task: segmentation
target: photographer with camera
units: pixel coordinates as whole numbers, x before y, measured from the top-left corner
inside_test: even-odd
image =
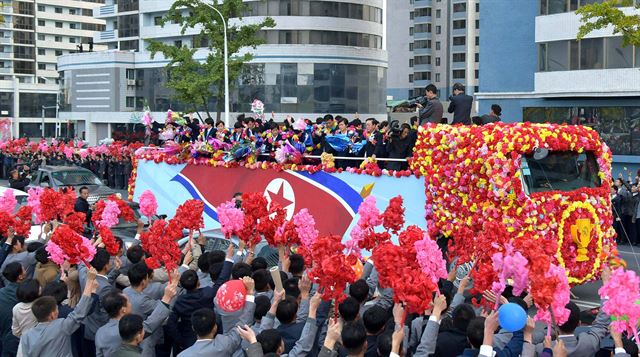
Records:
[[[30,180],[27,176],[29,175],[30,171],[29,166],[22,166],[22,170],[15,169],[10,172],[9,185],[10,188],[20,190],[26,192],[26,187],[30,184]]]
[[[436,86],[432,84],[428,84],[425,89],[425,96],[426,100],[423,100],[423,103],[417,101],[417,107],[420,108],[419,116],[420,122],[419,120],[420,125],[427,123],[433,123],[440,124],[443,114],[443,105],[439,100],[437,94],[438,91]]]
[[[449,103],[448,112],[450,113],[454,113],[454,116],[452,124],[458,124],[471,125],[471,111],[473,98],[465,93],[465,88],[463,84],[459,83],[455,83],[453,86],[453,91],[454,95],[449,97],[450,105]]]
[[[395,120],[389,124],[389,136],[386,148],[388,158],[401,159],[405,159],[409,160],[412,156],[412,151],[415,144],[415,136],[409,135],[411,131],[410,124],[404,123],[400,126],[399,121]],[[389,161],[386,165],[387,170],[404,170],[408,169],[408,162],[401,162]]]

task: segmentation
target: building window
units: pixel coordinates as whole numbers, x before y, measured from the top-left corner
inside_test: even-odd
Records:
[[[82,9],[82,16],[86,16],[91,17],[93,16],[93,10],[91,9]]]
[[[436,34],[441,34],[441,27],[442,26],[438,25],[436,27]]]
[[[466,27],[466,21],[464,20],[454,20],[453,23],[453,29],[465,29]]]
[[[416,49],[426,49],[430,48],[431,44],[431,40],[417,40],[416,42],[415,40],[414,47]]]
[[[415,75],[415,80],[423,80],[430,81],[431,79],[431,72],[417,72]]]
[[[416,24],[415,27],[415,33],[431,33],[431,24],[429,23],[425,24]]]
[[[440,73],[436,73],[435,76],[435,80],[436,82],[440,82]]]
[[[63,23],[61,22],[55,22],[55,27],[57,28],[61,28],[63,27]]]
[[[157,26],[162,26],[162,18],[161,16],[157,16],[155,17],[154,18],[154,25]]]
[[[76,9],[69,9],[69,14],[72,15],[76,15]]]
[[[435,64],[436,66],[440,66],[441,60],[440,62],[440,57],[436,57],[435,60]]]
[[[475,70],[475,79],[478,79],[479,77],[479,70]]]
[[[441,11],[442,10],[438,9],[436,11],[436,18],[441,18]]]
[[[77,29],[77,24],[75,23],[70,23],[69,26],[70,29]]]
[[[414,27],[410,27],[409,30],[410,37],[411,36],[415,35],[414,34]]]
[[[42,63],[38,63],[38,69],[41,70],[46,70],[46,64]]]
[[[464,79],[465,77],[465,70],[453,70],[452,73],[452,77],[455,79]]]
[[[415,16],[415,15],[414,11],[411,11],[410,14],[410,20],[414,20]]]
[[[126,98],[126,102],[125,104],[127,108],[134,108],[135,106],[135,97],[131,96],[127,96]]]
[[[55,36],[55,42],[62,42],[62,36]]]
[[[61,50],[55,50],[55,56],[59,56],[63,55],[63,51]]]
[[[599,69],[603,68],[604,64],[603,38],[594,38],[592,39],[584,39],[580,41],[580,69]]]
[[[182,47],[182,42],[181,40],[177,40],[175,41],[174,42],[174,46],[180,48]]]
[[[622,47],[622,37],[609,37],[605,39],[606,47],[606,68],[628,68],[633,67],[633,47],[631,46]],[[640,50],[636,49],[636,57],[640,56]]]
[[[480,38],[476,36],[475,39],[475,46],[479,46],[480,44]]]
[[[136,78],[136,74],[135,69],[126,69],[126,79],[131,80],[135,80]]]
[[[55,7],[55,13],[62,14],[62,8],[58,7]]]
[[[76,38],[74,37],[70,37],[69,39],[69,43],[76,43]]]
[[[432,15],[431,8],[427,7],[428,8],[419,8],[415,10],[415,17],[428,17]]]
[[[436,41],[436,44],[435,49],[439,51],[440,49],[441,51],[441,43],[440,41]]]
[[[409,67],[414,67],[414,59],[409,59]]]
[[[431,63],[431,56],[417,56],[415,57],[414,58],[414,63],[417,65],[430,65]]]
[[[45,21],[43,20],[38,20],[38,26],[45,26]]]
[[[480,27],[480,20],[475,20],[475,29],[479,29]]]
[[[453,45],[456,46],[460,46],[465,45],[466,41],[466,38],[464,37],[453,37]]]
[[[409,50],[412,51],[414,50],[414,43],[409,43]]]
[[[474,11],[479,12],[480,10],[480,3],[478,2],[476,2],[475,7],[476,10]]]
[[[46,55],[46,50],[41,48],[39,48],[38,51],[38,55],[42,55],[42,56]]]
[[[453,4],[453,12],[465,12],[466,10],[466,3],[457,3]]]
[[[43,5],[38,5],[37,9],[38,9],[39,12],[45,12],[45,6]]]
[[[465,62],[466,58],[466,54],[464,53],[454,53],[453,56],[453,62]]]
[[[414,76],[413,74],[409,74],[409,83],[413,83],[414,81]]]

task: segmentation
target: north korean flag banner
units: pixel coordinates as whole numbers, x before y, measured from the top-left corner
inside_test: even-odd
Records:
[[[376,177],[343,172],[339,173],[286,171],[238,168],[227,168],[185,164],[179,165],[171,165],[140,160],[138,164],[134,201],[146,190],[154,191],[158,204],[158,214],[175,212],[178,205],[188,199],[201,199],[205,204],[205,229],[216,229],[220,227],[215,207],[231,199],[236,193],[255,192],[263,192],[269,203],[276,202],[287,211],[287,220],[304,207],[316,218],[316,228],[323,234],[335,234],[347,237],[351,227],[357,220],[358,207],[367,195],[375,195],[379,209],[384,210],[392,196],[402,195],[405,199],[407,225],[416,224],[425,228],[425,204],[424,179],[412,177]]]

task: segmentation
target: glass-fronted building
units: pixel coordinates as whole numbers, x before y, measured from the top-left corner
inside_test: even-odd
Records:
[[[386,0],[325,1],[313,0],[269,0],[265,1],[246,1],[250,8],[241,21],[255,22],[266,16],[273,17],[276,27],[260,31],[259,35],[266,43],[251,51],[254,60],[245,65],[239,78],[231,84],[231,115],[250,112],[252,100],[258,99],[265,103],[265,112],[276,112],[276,119],[283,119],[288,115],[313,119],[326,113],[339,114],[352,118],[357,113],[362,117],[386,117],[385,95],[387,60],[384,17]],[[114,129],[134,120],[145,104],[149,105],[157,121],[164,121],[164,113],[169,109],[180,111],[189,109],[183,104],[175,100],[172,91],[166,87],[167,77],[165,67],[168,62],[160,54],[152,59],[146,48],[150,40],[196,48],[195,58],[204,60],[210,52],[198,38],[198,31],[190,28],[183,34],[178,24],[162,24],[162,18],[170,6],[170,2],[150,0],[141,1],[131,0],[115,4],[110,2],[95,10],[94,16],[106,21],[106,30],[95,36],[95,42],[107,46],[110,50],[98,53],[68,55],[59,58],[58,67],[62,78],[61,91],[65,103],[61,116],[78,123],[79,133],[92,143],[114,133]],[[208,103],[213,116],[218,105],[217,98],[211,97]]]
[[[579,124],[593,127],[608,144],[614,155],[614,176],[626,169],[635,172],[640,166],[640,49],[632,46],[622,47],[622,38],[608,30],[594,31],[581,41],[575,40],[581,23],[574,10],[597,0],[517,0],[512,2],[488,1],[481,6],[480,25],[483,30],[480,34],[480,47],[494,49],[482,53],[480,68],[483,74],[480,78],[480,93],[476,94],[479,104],[479,114],[486,114],[494,102],[503,108],[502,119],[507,122],[523,121]],[[640,15],[640,10],[629,7],[622,10]]]

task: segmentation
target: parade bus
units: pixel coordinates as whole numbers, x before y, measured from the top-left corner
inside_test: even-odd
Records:
[[[482,126],[440,125],[428,124],[419,128],[412,158],[406,171],[381,170],[371,162],[358,168],[339,170],[325,160],[316,165],[264,162],[249,159],[240,163],[205,157],[177,157],[160,149],[141,150],[136,156],[135,168],[130,184],[130,198],[136,200],[144,190],[153,190],[158,200],[159,212],[172,212],[187,199],[198,198],[205,202],[205,229],[219,228],[215,207],[241,192],[263,192],[269,202],[276,200],[287,212],[288,218],[304,207],[316,218],[317,228],[321,234],[338,234],[348,239],[350,230],[356,224],[358,207],[368,195],[375,196],[377,207],[384,210],[391,198],[401,194],[404,200],[406,224],[426,228],[431,236],[455,237],[481,234],[489,222],[499,223],[501,228],[518,239],[535,239],[554,248],[557,262],[567,269],[570,283],[579,284],[597,277],[604,254],[615,245],[610,196],[611,178],[611,152],[595,131],[584,126],[520,123],[509,124],[493,123]]]

